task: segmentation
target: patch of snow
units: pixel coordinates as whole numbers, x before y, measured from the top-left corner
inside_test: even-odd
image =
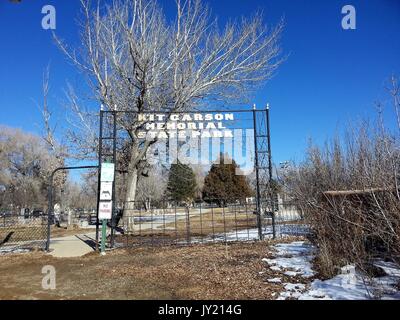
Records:
[[[281,283],[281,279],[280,277],[276,277],[276,278],[267,279],[268,282],[271,283]]]
[[[221,242],[228,241],[226,242],[237,241],[251,241],[258,240],[259,238],[258,228],[252,228],[250,229],[246,229],[231,231],[224,233],[220,233],[202,238],[198,237],[192,238],[191,241],[192,243],[211,242]],[[276,236],[279,237],[300,236],[305,235],[309,233],[309,226],[302,224],[281,224],[283,225],[276,224]],[[272,238],[273,232],[272,225],[266,225],[262,231],[264,238]],[[183,244],[186,241],[182,241]]]
[[[277,300],[293,299],[308,300],[312,299],[333,300],[354,300],[377,299],[400,299],[400,291],[394,286],[400,282],[400,267],[394,263],[378,260],[373,264],[382,269],[386,274],[385,276],[368,279],[355,269],[353,265],[344,266],[341,271],[342,273],[330,279],[324,281],[317,279],[313,281],[308,285],[301,283],[283,283],[285,291],[278,296]],[[265,258],[261,260],[267,263],[272,270],[279,271],[288,276],[295,276],[299,275],[305,278],[315,275],[311,262],[316,250],[313,246],[306,242],[300,241],[278,244],[272,247],[273,251],[274,257],[269,259]]]
[[[305,288],[305,285],[300,283],[295,284],[291,283],[285,283],[284,286],[285,289],[289,291],[302,290],[306,289]]]
[[[305,241],[293,241],[295,242],[287,243],[283,243],[275,245],[274,248],[278,256],[293,255],[306,255],[314,252],[314,247],[309,243]]]
[[[17,248],[0,248],[0,256],[2,255],[11,254],[22,253],[26,253],[30,251],[29,249]]]
[[[305,285],[303,284],[297,283],[299,284],[288,283],[284,283],[284,287],[286,291],[282,292],[277,299],[278,300],[285,300],[288,298],[293,298],[297,299],[300,297],[302,293],[305,289]]]
[[[264,258],[263,261],[267,262],[271,269],[275,271],[284,271],[285,274],[289,276],[295,276],[299,275],[306,278],[312,277],[315,273],[312,269],[311,262],[314,256],[314,248],[310,244],[303,241],[294,241],[296,242],[288,243],[278,244],[273,247],[274,251],[275,258],[271,259]]]
[[[358,272],[354,275],[348,274],[340,274],[331,279],[323,281],[319,280],[314,280],[311,284],[310,289],[298,298],[302,300],[319,299],[348,300],[383,299],[400,299],[400,293],[393,287],[394,281],[388,281],[387,277],[374,278],[371,280],[365,280]]]
[[[386,274],[385,276],[372,278],[363,277],[361,273],[356,271],[355,267],[353,265],[349,265],[342,268],[342,273],[330,279],[324,281],[316,280],[312,282],[309,290],[299,297],[299,299],[323,299],[346,300],[384,299],[400,299],[400,292],[394,287],[400,280],[400,267],[393,263],[381,261],[375,261],[375,266],[382,268]]]
[[[383,269],[388,276],[391,276],[400,278],[400,270],[399,266],[392,262],[387,262],[380,260],[376,260],[378,261],[374,262],[374,265]]]
[[[281,267],[277,266],[271,266],[270,269],[274,271],[281,271],[282,270]]]
[[[294,277],[300,274],[300,272],[290,271],[285,271],[284,274],[291,277]]]

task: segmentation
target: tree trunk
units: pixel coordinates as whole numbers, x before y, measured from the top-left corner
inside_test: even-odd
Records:
[[[127,186],[125,199],[125,203],[128,207],[133,209],[135,200],[137,183],[138,175],[138,171],[136,167],[132,168],[130,168],[128,173]]]
[[[133,211],[135,208],[135,200],[137,183],[138,173],[136,166],[132,166],[133,168],[129,165],[126,191],[124,207],[121,218],[124,218],[127,224],[126,227],[126,231],[132,232],[135,230],[134,221],[134,217],[128,213]]]
[[[137,141],[132,141],[132,148],[130,152],[130,156],[129,160],[128,171],[127,183],[125,199],[125,208],[129,210],[129,209],[133,210],[135,207],[135,201],[137,185],[138,179],[141,172],[138,167],[139,162],[145,155],[150,144],[146,144],[139,149]],[[122,214],[125,215],[125,212]]]

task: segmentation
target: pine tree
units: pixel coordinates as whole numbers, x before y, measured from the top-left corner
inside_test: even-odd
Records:
[[[228,159],[226,155],[225,156],[221,154],[219,159],[225,158],[225,161],[219,161],[219,164],[213,164],[204,181],[203,194],[203,199],[208,202],[214,202],[223,205],[228,202],[232,202],[237,200],[242,201],[253,194],[245,176],[237,174],[238,165],[236,164],[234,160],[226,161]],[[224,163],[226,162],[232,162],[230,163]]]
[[[183,164],[178,161],[176,164],[172,164],[169,173],[167,188],[168,195],[171,199],[179,202],[186,201],[192,201],[195,196],[196,186],[196,178],[194,173],[191,167],[187,165]]]

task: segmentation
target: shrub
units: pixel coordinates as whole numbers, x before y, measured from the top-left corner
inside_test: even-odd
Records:
[[[312,241],[320,248],[317,261],[324,276],[333,276],[340,267],[351,262],[368,273],[371,262],[376,256],[400,263],[400,156],[399,131],[391,132],[385,129],[381,120],[376,125],[370,126],[366,121],[356,128],[347,127],[344,139],[335,138],[321,147],[310,143],[305,161],[287,171],[284,177],[285,183],[291,194],[304,210],[306,222],[310,225],[313,233]],[[396,114],[398,114],[398,100],[394,99]]]

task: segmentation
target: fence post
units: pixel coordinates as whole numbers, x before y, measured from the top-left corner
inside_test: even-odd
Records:
[[[110,247],[114,248],[116,221],[115,217],[116,213],[116,194],[115,196],[116,190],[116,182],[115,184],[116,176],[116,168],[117,164],[116,157],[116,142],[117,118],[116,120],[117,114],[115,108],[112,114],[113,114],[113,137],[112,135],[113,141],[113,151],[114,173],[114,177],[112,189],[112,208],[111,227]]]
[[[95,251],[99,251],[99,216],[100,196],[100,192],[101,176],[100,178],[101,172],[102,152],[102,145],[103,125],[103,105],[101,105],[100,112],[99,134],[99,140],[98,161],[98,176],[97,197],[97,203],[96,224],[96,236]]]
[[[259,240],[263,240],[262,226],[261,217],[261,198],[259,182],[259,170],[258,153],[257,151],[258,147],[257,140],[257,135],[256,110],[256,106],[254,103],[253,110],[253,122],[254,138],[254,142],[255,150],[254,148],[255,155],[255,159],[256,181],[256,208],[257,224],[258,230]]]
[[[191,244],[191,236],[190,219],[190,212],[189,205],[186,205],[186,218],[187,222],[186,220],[187,236],[187,244]]]
[[[269,104],[267,104],[266,107],[266,116],[267,134],[268,154],[268,162],[269,182],[269,196],[271,204],[272,225],[273,237],[274,240],[276,237],[275,215],[274,204],[274,196],[272,188],[272,161],[271,150],[270,131],[270,127],[269,108]]]
[[[58,168],[51,173],[49,180],[48,202],[48,207],[47,226],[47,236],[45,249],[47,252],[49,251],[50,241],[51,224],[51,220],[50,220],[53,213],[52,214],[53,208],[53,182],[54,174],[60,169]]]

